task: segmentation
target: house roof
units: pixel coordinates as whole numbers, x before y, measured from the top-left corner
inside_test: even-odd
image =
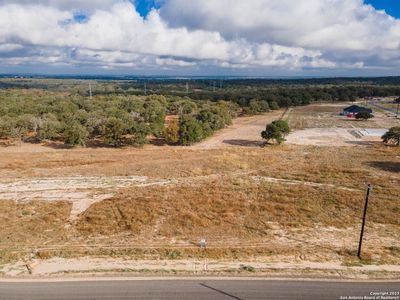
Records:
[[[363,107],[357,105],[354,105],[350,106],[344,109],[345,112],[353,113],[366,112],[372,113],[372,109]]]

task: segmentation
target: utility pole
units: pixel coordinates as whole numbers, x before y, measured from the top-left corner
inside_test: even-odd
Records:
[[[361,258],[362,243],[363,241],[364,230],[366,219],[366,217],[368,205],[369,196],[372,189],[372,188],[371,184],[368,184],[368,187],[365,202],[363,215],[361,232],[360,237],[358,251],[357,255],[360,260]]]
[[[89,92],[90,100],[92,100],[92,90],[91,83],[89,83]]]
[[[147,84],[145,81],[144,86],[144,95],[147,95]]]

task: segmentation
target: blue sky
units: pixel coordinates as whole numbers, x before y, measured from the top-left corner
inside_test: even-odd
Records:
[[[158,8],[161,6],[161,2],[160,1],[148,0],[137,0],[136,3],[136,8],[140,15],[144,17],[147,16],[147,15],[152,8]],[[135,4],[135,1],[134,2]]]
[[[393,16],[393,17],[400,18],[400,1],[398,0],[366,0],[365,3],[373,5],[374,7],[378,9],[382,9],[386,11],[386,13],[387,13]]]
[[[124,74],[141,75],[214,75],[281,76],[366,76],[400,75],[400,0],[295,0],[86,0],[0,0],[0,73]],[[153,8],[158,9],[148,15]],[[386,14],[377,10],[385,10]]]

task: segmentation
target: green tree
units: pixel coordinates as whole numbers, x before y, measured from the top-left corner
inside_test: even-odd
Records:
[[[105,129],[107,121],[107,117],[100,111],[93,111],[89,113],[86,125],[91,136],[92,137],[100,136],[104,136],[105,134]]]
[[[129,125],[127,129],[127,135],[123,138],[125,138],[124,142],[129,145],[137,146],[141,146],[147,143],[147,138],[148,136],[151,132],[151,128],[146,124],[142,122],[138,122],[132,121]]]
[[[269,101],[269,106],[271,110],[278,110],[279,108],[279,106],[277,102],[275,101],[271,101],[270,103]]]
[[[219,115],[209,110],[205,109],[201,111],[200,112],[196,118],[199,122],[201,122],[203,129],[203,135],[206,136],[211,136],[214,132],[215,131],[225,127],[225,123],[223,118]]]
[[[61,124],[54,115],[49,113],[45,115],[41,118],[40,119],[38,123],[37,133],[37,137],[39,141],[46,140],[54,140],[58,138],[60,134],[60,131],[62,131],[62,126]]]
[[[12,120],[11,118],[7,116],[2,116],[4,117],[0,117],[0,138],[10,138],[12,134]]]
[[[105,134],[106,142],[112,145],[117,147],[122,145],[124,140],[124,135],[128,134],[127,133],[127,128],[126,124],[122,120],[115,117],[109,117],[107,121],[105,127]]]
[[[382,136],[383,141],[384,143],[393,144],[397,146],[400,146],[400,126],[396,126],[398,127],[394,127],[390,128],[390,130]]]
[[[168,109],[169,114],[178,115],[192,114],[193,113],[197,110],[197,104],[192,101],[188,99],[184,98],[176,98],[178,99],[173,98],[169,103],[167,107]]]
[[[251,100],[249,103],[249,108],[252,113],[261,113],[269,111],[270,109],[268,102],[259,100]]]
[[[266,130],[261,133],[262,138],[266,140],[266,144],[267,143],[271,140],[275,140],[278,144],[281,144],[286,139],[284,138],[289,132],[290,134],[290,129],[288,124],[287,121],[281,120],[276,120],[278,121],[274,121],[266,126]]]
[[[147,100],[144,104],[144,109],[141,115],[143,116],[145,122],[149,124],[151,130],[154,135],[159,136],[162,132],[164,128],[165,119],[166,113],[166,106],[156,98],[155,99],[151,99]]]
[[[370,119],[374,117],[371,113],[364,111],[365,112],[360,112],[356,114],[356,119],[359,120],[366,120]]]
[[[86,128],[87,127],[82,126],[79,121],[75,120],[70,120],[72,121],[67,121],[64,125],[64,129],[63,133],[64,141],[65,144],[73,146],[80,145],[84,146],[85,144],[89,134]]]
[[[179,141],[181,145],[191,145],[202,140],[204,136],[202,124],[195,118],[191,116],[183,116],[180,118],[179,131]]]

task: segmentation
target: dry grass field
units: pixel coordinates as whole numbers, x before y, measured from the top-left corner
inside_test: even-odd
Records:
[[[131,259],[201,260],[271,262],[335,263],[346,266],[355,264],[400,265],[400,149],[374,142],[352,147],[320,147],[312,145],[290,145],[257,147],[253,145],[197,148],[147,146],[142,149],[130,148],[57,149],[53,146],[23,144],[0,148],[0,261],[6,263],[55,257],[78,258],[86,256]],[[292,124],[298,122],[311,122],[313,127],[330,126],[314,114],[333,114],[335,106],[322,107],[312,106],[294,109],[289,117]],[[367,182],[373,184],[364,244],[364,260],[360,263],[355,257]],[[207,239],[207,250],[200,250],[198,245],[201,238]],[[308,108],[312,113],[310,118],[306,117]],[[4,274],[11,274],[0,268]]]

